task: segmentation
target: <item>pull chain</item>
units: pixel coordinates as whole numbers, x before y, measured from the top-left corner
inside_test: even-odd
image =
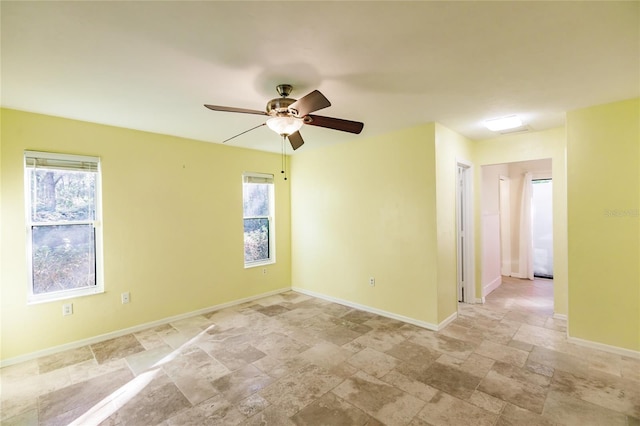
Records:
[[[282,146],[281,167],[281,173],[284,174],[284,180],[287,180],[286,166],[286,156],[285,152],[286,148],[286,136],[282,134]]]

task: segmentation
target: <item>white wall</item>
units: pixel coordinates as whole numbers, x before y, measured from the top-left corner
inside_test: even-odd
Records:
[[[499,184],[500,176],[506,176],[509,172],[508,165],[502,164],[500,165],[491,165],[482,167],[482,182],[481,219],[482,233],[485,237],[483,238],[482,255],[483,268],[482,271],[482,298],[487,295],[501,284],[501,265],[500,224]]]

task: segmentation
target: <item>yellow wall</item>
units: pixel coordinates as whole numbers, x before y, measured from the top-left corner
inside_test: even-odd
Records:
[[[551,157],[554,186],[554,285],[555,313],[569,315],[569,334],[574,337],[640,351],[640,228],[637,213],[640,197],[639,108],[637,99],[568,113],[567,128],[511,135],[473,142],[438,124],[433,123],[372,138],[297,153],[291,162],[292,178],[287,183],[279,178],[279,155],[3,109],[0,144],[1,360],[6,360],[48,348],[290,286],[342,299],[435,326],[456,311],[455,194],[455,158],[474,163],[476,297],[481,297],[481,166]],[[74,316],[61,317],[61,301],[27,306],[27,275],[25,257],[22,153],[26,149],[101,156],[103,175],[105,294],[74,299]],[[259,268],[242,268],[241,174],[244,170],[276,174],[277,261],[264,276]],[[122,306],[119,293],[130,291],[132,302]],[[370,275],[376,278],[375,288],[368,285]]]
[[[639,217],[640,197],[639,155],[640,141],[640,98],[568,112],[567,117],[568,201],[569,235],[568,257],[570,278],[569,295],[569,336],[640,351],[640,274],[638,268],[640,261]]]
[[[436,149],[437,233],[438,255],[438,322],[442,322],[457,311],[457,236],[456,211],[457,161],[473,162],[473,142],[440,124],[436,124]]]
[[[566,196],[567,192],[566,169],[566,136],[564,127],[545,131],[506,135],[476,142],[475,147],[475,186],[476,213],[475,218],[476,240],[476,294],[481,295],[482,269],[482,239],[480,231],[481,225],[481,213],[482,181],[481,166],[486,165],[507,163],[546,158],[552,158],[553,197],[554,267],[554,312],[563,315],[567,315],[568,293],[567,244],[567,207]]]
[[[273,154],[106,126],[3,109],[1,134],[2,252],[1,289],[1,358],[5,360],[48,348],[291,286],[289,185],[279,177],[280,156]],[[23,153],[24,149],[95,155],[102,158],[105,294],[72,299],[74,314],[63,318],[61,311],[62,301],[27,306],[27,269],[26,264],[23,174]],[[276,177],[276,264],[268,266],[266,275],[258,268],[244,269],[243,258],[242,171],[274,173]],[[120,292],[131,292],[131,304],[120,304]]]
[[[438,262],[436,224],[435,123],[421,126],[369,139],[356,139],[350,142],[296,154],[292,160],[292,286],[437,325],[437,274]],[[376,280],[376,287],[370,287],[367,280],[372,275]]]

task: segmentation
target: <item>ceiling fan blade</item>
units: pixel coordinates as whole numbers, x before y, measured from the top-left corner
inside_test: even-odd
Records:
[[[331,106],[330,102],[322,93],[317,90],[310,93],[299,99],[288,107],[297,111],[298,117],[302,117],[312,112]]]
[[[225,143],[235,138],[251,131],[255,129],[263,126],[267,124],[265,123],[263,123],[259,125],[242,132],[223,141],[222,143]]]
[[[220,106],[205,104],[204,106],[210,110],[228,112],[242,113],[262,115],[267,115],[267,113],[263,111],[255,110],[240,108]]]
[[[299,148],[304,144],[304,141],[299,131],[297,131],[288,136],[289,141],[294,151],[295,150]]]
[[[335,118],[323,116],[312,115],[308,115],[304,120],[305,124],[327,128],[351,133],[358,134],[362,131],[364,124],[361,122]]]

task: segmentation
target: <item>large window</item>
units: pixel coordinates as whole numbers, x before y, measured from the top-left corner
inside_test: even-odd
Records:
[[[274,195],[273,174],[243,173],[243,209],[244,231],[244,258],[245,266],[252,266],[267,263],[275,262],[274,243],[274,228],[273,224],[274,208]]]
[[[25,169],[27,241],[30,284],[29,301],[34,302],[53,300],[103,292],[101,255],[100,166],[99,158],[82,156],[25,151]]]

